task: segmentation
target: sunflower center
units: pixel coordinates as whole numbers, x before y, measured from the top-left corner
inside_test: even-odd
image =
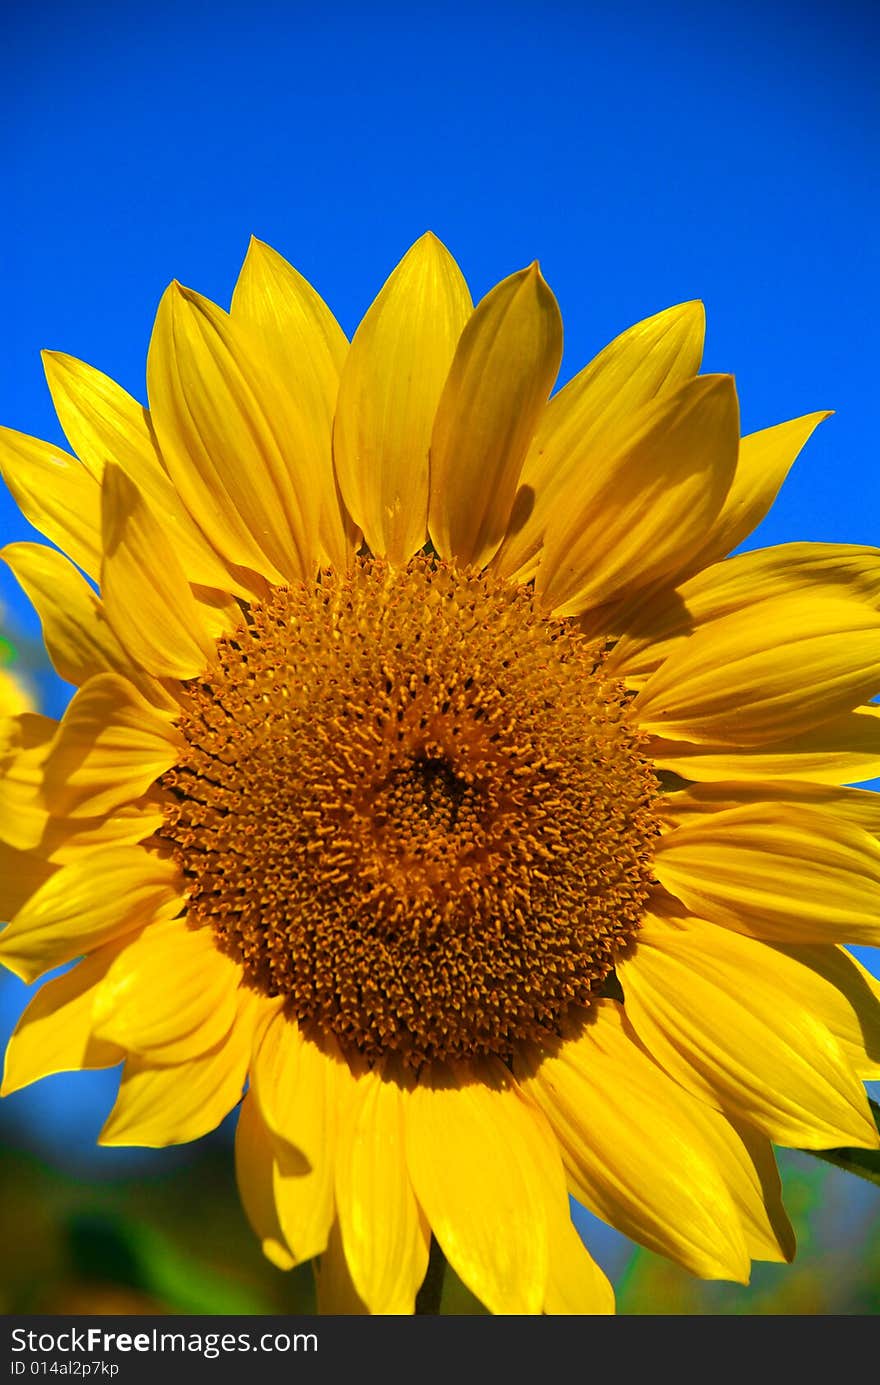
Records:
[[[638,927],[650,886],[657,781],[627,720],[624,690],[603,673],[601,654],[567,622],[541,616],[529,591],[420,555],[401,571],[365,558],[345,574],[323,573],[317,583],[281,589],[250,609],[239,631],[218,641],[216,661],[203,679],[186,685],[180,724],[187,747],[177,767],[162,776],[166,821],[161,833],[185,873],[190,921],[213,928],[219,947],[239,960],[250,983],[269,996],[285,995],[291,1015],[374,1062],[392,1051],[412,1065],[493,1054],[508,1061],[519,1043],[559,1033],[570,1009],[589,1005]]]

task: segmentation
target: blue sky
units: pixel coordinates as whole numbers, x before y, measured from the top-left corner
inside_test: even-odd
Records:
[[[704,298],[710,320],[705,368],[737,375],[745,431],[824,407],[837,411],[812,440],[753,544],[794,540],[878,541],[875,417],[877,363],[878,85],[870,64],[879,24],[867,5],[666,5],[515,4],[327,6],[319,13],[300,4],[22,4],[6,9],[1,106],[5,214],[0,222],[1,303],[0,423],[61,442],[37,355],[43,346],[82,356],[143,398],[144,363],[153,314],[165,284],[175,277],[226,305],[251,233],[271,242],[313,281],[349,332],[410,242],[431,227],[456,255],[476,295],[536,257],[560,301],[566,326],[565,379],[629,323],[685,298]],[[0,574],[0,597],[21,634],[35,636],[39,627],[5,569]],[[1,542],[33,536],[5,493],[0,498]],[[62,1084],[54,1086],[53,1117],[83,1100]],[[60,711],[67,693],[45,684],[50,710]],[[106,1107],[105,1078],[84,1079]]]
[[[759,538],[766,542],[797,537],[871,542],[878,536],[872,404],[877,360],[877,97],[869,60],[878,25],[865,6],[697,5],[474,4],[443,10],[421,5],[332,6],[318,14],[298,3],[171,5],[17,5],[7,16],[3,89],[6,213],[0,228],[3,304],[0,423],[61,441],[38,360],[41,346],[64,350],[100,367],[142,398],[146,347],[158,297],[173,276],[226,304],[251,232],[277,246],[317,285],[349,332],[407,245],[429,226],[447,242],[479,296],[497,279],[537,257],[560,301],[566,325],[565,377],[630,322],[684,298],[703,297],[709,320],[706,368],[736,374],[745,430],[823,407],[838,411],[813,439]],[[26,530],[5,494],[0,502],[0,537],[21,538]],[[33,621],[4,570],[0,597],[21,622]]]

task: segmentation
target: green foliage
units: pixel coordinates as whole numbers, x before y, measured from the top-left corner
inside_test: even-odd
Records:
[[[244,1285],[234,1283],[174,1244],[167,1235],[117,1213],[86,1212],[72,1215],[67,1222],[66,1233],[72,1270],[81,1281],[110,1282],[144,1294],[166,1305],[169,1311],[185,1314],[209,1314],[252,1315],[269,1313],[271,1308],[260,1295]]]

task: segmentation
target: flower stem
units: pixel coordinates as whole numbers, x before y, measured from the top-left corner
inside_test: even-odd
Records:
[[[439,1315],[446,1267],[446,1259],[435,1237],[432,1236],[431,1241],[428,1266],[424,1281],[416,1297],[415,1315]]]

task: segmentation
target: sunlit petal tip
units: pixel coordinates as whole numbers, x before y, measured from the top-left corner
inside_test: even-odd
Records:
[[[410,254],[418,247],[440,253],[444,256],[450,256],[450,252],[442,239],[430,228],[424,231],[421,236],[415,240],[406,253]]]
[[[684,326],[692,337],[699,341],[701,348],[705,334],[707,319],[705,303],[700,299],[691,299],[674,305],[664,311],[660,316],[665,319],[669,326]]]
[[[43,347],[40,351],[40,358],[48,381],[50,376],[62,369],[66,361],[72,359],[65,353],[55,350]]]

